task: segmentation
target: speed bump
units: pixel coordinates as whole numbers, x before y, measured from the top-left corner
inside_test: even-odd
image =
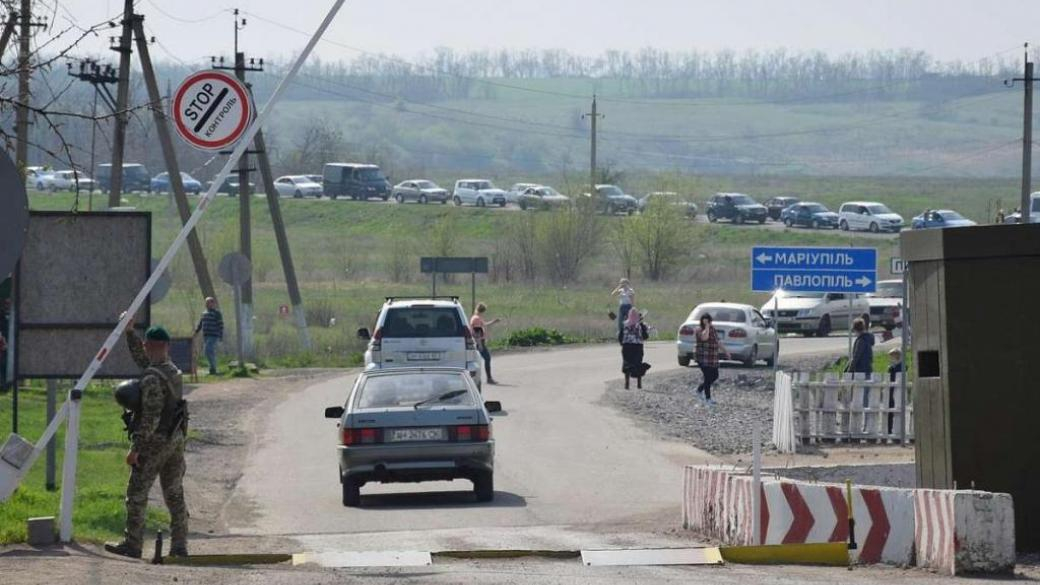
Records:
[[[787,564],[804,565],[849,566],[848,544],[844,542],[830,543],[790,544],[753,546],[736,546],[720,547],[721,557],[728,562],[746,564]]]

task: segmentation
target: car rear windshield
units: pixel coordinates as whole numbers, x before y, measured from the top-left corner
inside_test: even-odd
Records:
[[[732,195],[731,200],[734,205],[755,205],[758,203],[750,197],[746,195]]]
[[[966,219],[955,211],[943,211],[941,212],[937,212],[939,216],[948,221],[953,220],[961,220]]]
[[[415,184],[417,188],[424,189],[436,189],[437,187],[435,184],[429,181],[416,181]]]
[[[368,378],[359,389],[359,395],[356,402],[357,408],[369,409],[378,408],[410,407],[420,402],[430,400],[427,404],[432,407],[449,405],[475,407],[476,403],[461,373],[437,373],[423,372],[394,375],[376,376]],[[437,401],[437,398],[448,393],[462,390],[466,391],[452,398]]]
[[[442,307],[438,308],[410,307],[406,308],[393,308],[388,310],[380,330],[383,338],[421,338],[460,337],[465,334],[465,326],[460,317],[457,309],[449,307]]]
[[[746,321],[746,315],[744,311],[739,309],[723,307],[699,307],[694,311],[692,320],[699,322],[701,316],[705,314],[709,314],[714,322],[720,322],[743,323]]]
[[[877,284],[876,292],[869,296],[887,298],[901,298],[903,295],[903,287],[901,282],[881,282]]]
[[[624,194],[622,190],[615,186],[606,186],[598,188],[599,193],[604,196],[620,196]]]

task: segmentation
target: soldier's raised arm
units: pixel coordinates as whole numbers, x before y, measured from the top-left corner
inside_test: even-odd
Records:
[[[146,368],[150,365],[150,361],[144,349],[144,345],[143,341],[134,329],[134,320],[132,317],[128,322],[125,331],[129,351],[135,363],[142,368]],[[125,316],[125,312],[120,316],[120,320]]]

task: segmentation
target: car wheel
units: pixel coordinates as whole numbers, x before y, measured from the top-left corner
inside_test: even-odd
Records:
[[[879,227],[877,223],[873,221],[870,225],[870,231],[873,233],[878,233],[879,231]]]
[[[752,351],[744,362],[745,367],[753,368],[758,360],[758,349],[757,345],[752,347]]]
[[[477,198],[476,202],[476,206],[481,208],[485,207],[485,201],[481,198]]]
[[[294,193],[294,198],[301,199],[303,196],[301,191],[300,190],[296,190]]]
[[[734,223],[739,224],[744,224],[745,222],[745,217],[741,214],[737,214],[734,219]]]
[[[521,200],[519,203],[519,207],[521,210],[525,210],[527,209],[527,205],[525,201]]]
[[[678,362],[679,366],[683,367],[687,367],[690,365],[691,359],[688,355],[678,356]]]
[[[421,194],[418,199],[419,204],[427,204],[428,200],[427,201],[427,197],[425,194]]]
[[[764,224],[766,220],[765,218],[762,218],[758,220],[758,222],[760,225]]]
[[[445,198],[440,201],[440,202],[442,205],[447,204],[448,201],[447,198]]]
[[[715,223],[717,219],[715,213],[712,211],[708,211],[706,215],[709,222],[710,223]]]
[[[462,206],[462,202],[460,198],[456,195],[453,199],[453,204],[460,207]]]
[[[338,194],[332,193],[334,194],[330,194],[330,199],[335,200],[338,198]]]
[[[849,226],[846,220],[841,220],[839,224],[839,228],[844,231],[848,231],[849,230]]]
[[[784,221],[784,225],[789,228],[793,227],[793,222],[791,218],[786,218]]]
[[[506,202],[504,200],[498,203],[499,207],[503,208],[506,206]]]
[[[494,485],[492,472],[482,472],[473,477],[473,489],[478,502],[491,502],[494,498]]]
[[[831,319],[828,315],[824,315],[820,320],[817,328],[816,335],[819,337],[826,337],[830,335],[831,329]]]
[[[818,220],[813,220],[812,224],[812,228],[815,229],[820,229],[820,224]]]
[[[773,354],[769,358],[764,360],[766,365],[771,368],[775,366],[778,356],[777,352]],[[774,352],[776,351],[775,349]]]
[[[404,198],[402,194],[399,193],[395,195],[395,199],[398,204],[403,204],[404,202]]]
[[[360,492],[361,484],[355,480],[350,478],[342,478],[342,505],[346,507],[360,507]]]

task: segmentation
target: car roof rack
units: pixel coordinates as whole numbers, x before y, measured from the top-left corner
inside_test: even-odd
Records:
[[[457,302],[459,301],[459,296],[431,296],[427,295],[425,296],[389,296],[385,297],[386,302],[391,302],[403,300],[449,300]]]

